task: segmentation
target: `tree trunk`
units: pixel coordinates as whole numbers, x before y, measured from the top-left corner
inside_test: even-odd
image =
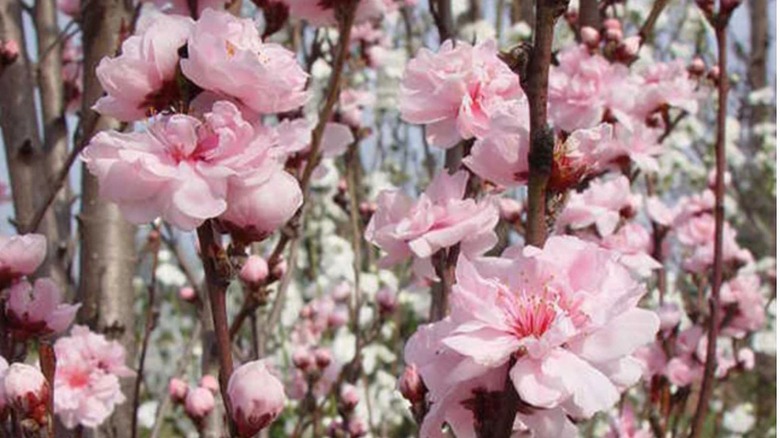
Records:
[[[99,198],[97,180],[84,168],[82,172],[82,210],[79,218],[81,249],[80,267],[81,271],[79,291],[83,305],[79,319],[110,338],[118,340],[127,350],[128,365],[132,363],[136,347],[133,306],[135,293],[132,284],[136,261],[134,239],[135,227],[125,221],[116,205],[105,202]],[[130,28],[131,5],[120,0],[83,0],[84,91],[82,111],[84,134],[80,141],[87,142],[97,131],[120,128],[120,124],[115,120],[99,115],[90,109],[103,92],[95,74],[95,67],[103,57],[115,54],[121,42],[121,35]],[[117,408],[114,414],[95,434],[102,437],[130,437],[131,429],[132,403],[127,402]],[[133,379],[123,379],[123,393],[129,397],[132,393]]]

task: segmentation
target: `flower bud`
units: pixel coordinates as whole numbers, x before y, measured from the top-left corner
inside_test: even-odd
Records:
[[[604,29],[609,30],[622,30],[622,25],[620,21],[614,18],[610,18],[605,20],[604,19],[603,25]]]
[[[202,387],[197,387],[188,391],[185,401],[185,411],[190,418],[197,424],[200,424],[213,410],[215,406],[215,401],[214,396],[210,390]]]
[[[598,30],[592,27],[588,26],[583,26],[580,31],[580,35],[582,42],[591,48],[597,47],[600,41],[600,36]]]
[[[700,76],[704,74],[706,70],[706,65],[700,57],[695,57],[691,62],[688,68],[689,73],[694,76]]]
[[[332,356],[329,350],[323,348],[319,348],[314,352],[315,362],[318,368],[323,369],[327,368],[330,364],[332,360]]]
[[[205,388],[211,391],[215,394],[219,392],[219,383],[215,377],[207,374],[203,376],[200,380],[199,385],[200,387]]]
[[[283,386],[279,380],[271,374],[263,360],[246,363],[236,369],[231,376],[228,385],[228,394],[232,408],[231,414],[237,426],[238,435],[243,438],[254,436],[258,431],[268,426],[279,414],[283,410],[286,399]]]
[[[186,286],[179,289],[179,297],[184,301],[190,302],[194,302],[197,298],[197,296],[194,289],[191,287]]]
[[[405,369],[399,380],[398,385],[399,390],[403,396],[413,404],[418,403],[423,401],[425,397],[426,389],[419,374],[415,365],[408,365]]]
[[[314,358],[308,348],[303,347],[299,347],[293,352],[292,359],[294,366],[299,369],[303,371],[307,371],[314,363]]]
[[[340,395],[341,403],[345,410],[352,411],[359,402],[360,398],[357,388],[353,385],[349,384],[344,384],[340,391]]]
[[[640,49],[641,43],[641,38],[638,36],[631,36],[623,40],[621,44],[618,48],[621,56],[625,58],[631,59],[635,58],[638,54]]]
[[[363,420],[359,418],[352,418],[349,422],[347,427],[349,434],[350,438],[356,438],[364,436],[369,432],[367,426]]]
[[[716,83],[717,83],[720,78],[720,70],[718,66],[713,66],[707,74],[707,79],[708,79]]]
[[[352,288],[349,283],[345,282],[341,282],[335,287],[333,289],[331,293],[332,298],[337,302],[344,302],[351,296]]]
[[[239,278],[251,288],[257,288],[267,279],[269,272],[269,268],[267,262],[263,257],[256,255],[252,255],[247,258],[239,274]]]
[[[9,40],[4,43],[0,40],[0,66],[4,66],[9,65],[15,62],[19,55],[20,51],[18,43],[14,40]]]
[[[336,309],[328,315],[327,323],[330,328],[337,328],[345,325],[348,319],[347,311],[342,309]]]
[[[608,41],[620,42],[623,38],[623,33],[621,29],[619,28],[615,29],[611,28],[607,28],[605,32],[605,36]]]
[[[39,369],[33,366],[22,363],[14,363],[8,368],[4,381],[4,387],[7,403],[25,419],[31,419],[42,425],[46,424],[47,418],[47,406],[50,390],[47,380]]]
[[[186,382],[178,378],[171,378],[169,382],[168,389],[169,396],[174,403],[183,403],[187,395],[188,390],[188,386]]]
[[[656,311],[660,320],[660,329],[663,331],[673,330],[680,322],[682,315],[678,305],[674,303],[666,303],[659,307]]]
[[[501,219],[507,222],[511,223],[515,223],[520,221],[522,210],[522,204],[515,200],[510,198],[499,198],[499,207],[500,215]]]
[[[385,315],[392,314],[397,308],[398,304],[396,296],[394,292],[387,287],[381,289],[377,292],[376,297],[377,303],[379,307],[380,314]]]
[[[286,272],[287,268],[287,264],[286,260],[282,259],[280,259],[273,267],[271,271],[273,277],[277,279],[282,278]]]
[[[755,353],[749,348],[745,347],[738,350],[737,357],[738,361],[743,368],[747,370],[752,370],[755,365]]]

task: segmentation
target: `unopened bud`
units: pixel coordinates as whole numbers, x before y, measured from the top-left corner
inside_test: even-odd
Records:
[[[269,273],[268,265],[266,261],[263,257],[256,255],[252,255],[247,258],[239,274],[240,279],[251,288],[256,288],[262,285],[267,278]]]
[[[403,396],[413,404],[418,403],[423,401],[425,397],[426,389],[419,374],[415,365],[408,365],[405,369],[399,380],[398,385],[399,390]]]
[[[315,362],[318,368],[323,369],[327,368],[331,364],[332,358],[330,351],[324,348],[320,348],[315,351]]]
[[[215,406],[215,400],[213,394],[209,389],[198,387],[188,391],[185,401],[185,411],[190,418],[197,424],[200,424],[213,410]]]
[[[310,369],[314,362],[314,357],[308,349],[304,347],[300,347],[294,351],[292,357],[292,361],[295,367],[303,371],[306,371]]]
[[[191,287],[186,286],[179,289],[179,297],[183,300],[188,302],[192,302],[196,300],[197,296],[194,289]]]
[[[397,300],[396,295],[393,291],[388,288],[381,288],[377,293],[376,298],[380,313],[381,315],[386,315],[394,313],[397,308],[398,304]]]
[[[695,57],[691,62],[688,68],[689,73],[694,76],[700,76],[704,74],[706,70],[706,65],[700,57]]]
[[[4,381],[4,389],[7,402],[19,415],[21,419],[30,419],[43,426],[47,421],[47,406],[50,390],[47,380],[39,369],[33,366],[22,363],[12,363],[7,371]]]
[[[505,221],[511,223],[515,223],[521,220],[522,205],[514,199],[508,198],[499,198],[499,207],[500,215],[501,219]]]
[[[582,42],[591,48],[597,47],[600,41],[600,36],[598,30],[592,27],[588,26],[583,26],[580,31],[580,35]]]
[[[168,389],[169,396],[174,403],[182,403],[185,399],[188,391],[188,387],[187,383],[182,380],[178,378],[171,378],[169,382]]]
[[[342,406],[348,411],[352,411],[359,402],[360,398],[357,388],[353,385],[349,384],[344,384],[340,392],[340,397]]]
[[[219,390],[219,383],[215,377],[207,374],[202,377],[199,383],[199,387],[205,388],[211,391],[216,394]]]

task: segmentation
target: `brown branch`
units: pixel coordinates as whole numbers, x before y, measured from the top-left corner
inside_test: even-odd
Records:
[[[220,242],[220,234],[215,230],[211,220],[207,220],[197,230],[201,254],[206,280],[206,285],[214,326],[219,366],[219,379],[221,395],[226,409],[227,422],[232,436],[235,436],[236,427],[232,415],[232,409],[227,389],[230,376],[233,371],[233,362],[226,304],[226,295],[232,273],[232,268],[227,255]]]
[[[649,15],[641,27],[639,32],[640,44],[645,44],[652,35],[656,23],[661,14],[668,4],[670,0],[655,0]]]
[[[727,111],[727,103],[729,87],[727,55],[728,51],[727,40],[727,27],[731,14],[731,10],[724,11],[725,1],[721,0],[719,15],[709,20],[715,29],[718,51],[718,65],[721,73],[718,83],[718,97],[717,130],[715,148],[716,161],[715,204],[715,242],[710,303],[710,312],[708,324],[707,347],[704,374],[695,413],[692,422],[690,438],[698,438],[702,433],[707,415],[709,402],[713,392],[715,381],[714,377],[717,359],[716,354],[720,315],[720,290],[723,277],[723,241],[724,219],[724,193],[725,189],[724,176],[726,166],[725,143],[725,135]]]

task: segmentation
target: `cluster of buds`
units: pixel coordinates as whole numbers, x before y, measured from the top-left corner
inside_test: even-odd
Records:
[[[603,50],[606,57],[615,61],[628,64],[634,61],[638,55],[641,44],[641,36],[624,37],[621,21],[614,19],[605,19],[601,32],[593,27],[583,26],[579,31],[581,41],[591,50],[598,50],[602,42],[605,44]]]
[[[201,378],[198,386],[193,388],[189,387],[186,382],[178,378],[172,378],[169,383],[168,389],[171,400],[176,404],[182,404],[187,415],[193,422],[199,430],[204,426],[207,418],[215,408],[216,402],[214,395],[218,392],[219,388],[218,381],[212,376],[206,375]]]
[[[361,399],[357,387],[348,383],[344,383],[339,391],[338,404],[338,410],[341,418],[330,424],[328,430],[328,436],[334,438],[357,438],[366,435],[368,431],[366,423],[356,414],[355,409]]]
[[[349,194],[348,185],[346,179],[342,178],[338,183],[336,192],[333,197],[333,201],[346,213],[349,214],[351,206],[349,199]],[[374,202],[363,201],[358,204],[358,211],[361,220],[364,226],[367,225],[373,215],[376,212],[378,205]]]

